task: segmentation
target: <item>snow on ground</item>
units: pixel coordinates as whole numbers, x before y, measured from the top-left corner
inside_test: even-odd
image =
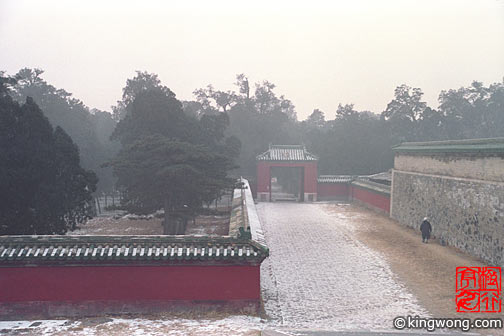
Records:
[[[426,311],[422,308],[404,286],[397,281],[383,257],[358,241],[355,232],[360,214],[341,211],[326,212],[324,204],[294,203],[259,203],[258,210],[271,255],[262,265],[262,288],[266,312],[273,320],[271,324],[291,328],[304,328],[334,330],[393,330],[392,322],[394,317],[408,315],[427,315]]]
[[[240,316],[231,316],[226,318],[216,319],[177,319],[163,318],[153,319],[137,318],[133,319],[117,318],[84,319],[79,321],[59,320],[17,321],[0,321],[0,334],[11,335],[47,335],[104,336],[124,335],[139,336],[159,336],[163,335],[182,336],[212,336],[229,335],[246,336],[259,335],[263,325],[258,317]]]

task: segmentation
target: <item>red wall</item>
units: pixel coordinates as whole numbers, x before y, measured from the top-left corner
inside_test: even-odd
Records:
[[[260,300],[260,280],[259,265],[255,266],[78,266],[8,267],[0,268],[0,302],[43,301],[121,300],[190,300],[203,301],[222,300],[226,301],[235,300]]]
[[[319,183],[317,189],[318,197],[341,197],[339,198],[348,197],[349,195],[349,184],[347,183]]]
[[[382,210],[389,214],[390,210],[390,197],[367,189],[357,187],[352,184],[351,189],[352,198],[368,204],[372,206]]]
[[[317,162],[295,163],[267,162],[259,161],[257,164],[257,192],[269,192],[270,182],[271,177],[270,170],[271,167],[304,167],[304,193],[317,193],[317,178],[318,174],[317,167]]]
[[[386,195],[353,185],[350,185],[346,183],[320,183],[318,186],[318,198],[331,197],[349,197],[351,200],[354,199],[382,210],[388,213],[390,212],[390,197]]]
[[[270,164],[267,162],[258,162],[257,167],[257,192],[269,192],[271,176],[270,171]]]

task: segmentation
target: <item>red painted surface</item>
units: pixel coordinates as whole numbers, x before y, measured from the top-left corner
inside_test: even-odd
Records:
[[[269,162],[261,162],[261,161],[257,163],[257,192],[270,192],[270,185],[271,175],[270,166]]]
[[[318,197],[321,198],[328,198],[332,197],[337,198],[344,198],[349,196],[349,184],[347,183],[319,183],[317,189]]]
[[[318,174],[317,167],[317,162],[295,162],[289,163],[281,162],[277,162],[259,161],[257,164],[257,192],[269,192],[271,176],[271,167],[304,167],[304,193],[317,193],[317,178]]]
[[[362,188],[352,185],[351,190],[352,198],[368,204],[372,206],[382,210],[389,214],[390,210],[390,197],[367,189]]]
[[[186,300],[207,301],[220,300],[224,301],[239,300],[260,300],[260,279],[259,266],[232,266],[78,266],[10,267],[0,268],[0,302],[47,301],[121,300]]]

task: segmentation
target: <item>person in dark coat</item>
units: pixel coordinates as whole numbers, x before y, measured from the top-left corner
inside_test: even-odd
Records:
[[[432,230],[432,227],[427,217],[425,217],[422,222],[420,226],[420,230],[422,234],[422,241],[423,243],[427,243],[429,238]]]

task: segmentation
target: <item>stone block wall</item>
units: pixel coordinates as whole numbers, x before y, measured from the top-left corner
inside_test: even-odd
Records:
[[[478,153],[445,153],[437,155],[415,155],[398,153],[395,157],[394,164],[394,169],[402,171],[415,172],[465,178],[469,178],[490,181],[504,182],[504,162],[503,155],[493,155],[483,156]]]
[[[433,228],[433,235],[443,243],[456,247],[493,265],[504,266],[504,183],[497,181],[485,180],[439,175],[430,173],[434,168],[430,163],[440,160],[429,157],[422,163],[419,157],[415,157],[410,159],[416,161],[415,172],[398,170],[393,170],[391,216],[402,224],[418,229],[424,216],[429,217]],[[467,161],[471,169],[479,163],[473,159]],[[504,175],[504,162],[500,162],[501,174]],[[461,169],[462,161],[457,160],[457,170]],[[417,172],[424,167],[429,173]],[[443,161],[442,168],[450,168]],[[401,168],[407,168],[403,164]]]

